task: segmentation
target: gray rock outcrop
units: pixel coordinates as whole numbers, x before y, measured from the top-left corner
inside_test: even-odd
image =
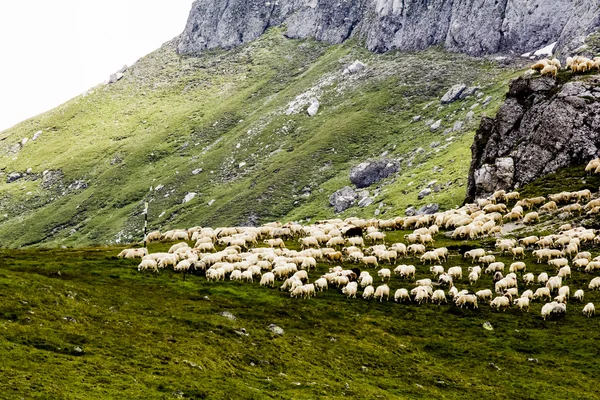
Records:
[[[541,78],[537,75],[529,78],[518,78],[512,82],[506,100],[499,110],[495,118],[483,118],[472,146],[472,161],[469,176],[467,195],[468,201],[488,195],[496,190],[518,188],[540,177],[557,171],[559,168],[584,164],[591,159],[600,156],[600,78],[595,76],[578,76],[563,84],[551,78]]]
[[[349,186],[347,186],[333,193],[329,198],[330,205],[334,207],[334,212],[339,213],[353,206],[357,199],[358,199],[358,195],[354,189]]]
[[[359,188],[364,188],[390,176],[398,171],[400,166],[398,161],[389,159],[380,159],[378,160],[373,160],[362,163],[351,169],[350,174],[350,181]]]
[[[286,35],[291,38],[311,38],[335,44],[343,42],[351,37],[361,37],[371,51],[384,52],[391,50],[421,50],[430,46],[443,45],[449,50],[476,55],[510,52],[518,54],[533,51],[557,41],[556,49],[564,54],[582,46],[586,37],[600,25],[599,8],[600,0],[573,2],[569,0],[479,0],[470,1],[423,0],[358,0],[352,1],[318,0],[281,0],[275,1],[253,0],[195,0],[187,24],[178,45],[179,54],[196,54],[211,48],[232,48],[256,39],[270,27],[283,25],[287,27]]]

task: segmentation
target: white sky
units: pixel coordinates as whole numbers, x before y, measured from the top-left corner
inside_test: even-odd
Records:
[[[183,31],[193,0],[0,0],[0,132],[19,122],[51,109],[84,92],[88,89],[108,79],[109,75],[121,68],[124,64],[131,65],[138,59],[154,50]]]

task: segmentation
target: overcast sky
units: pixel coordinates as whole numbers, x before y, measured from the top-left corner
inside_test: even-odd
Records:
[[[125,64],[131,65],[138,59],[154,50],[183,31],[193,0],[0,0],[0,131],[31,117],[55,107],[108,79],[109,75],[119,69]]]

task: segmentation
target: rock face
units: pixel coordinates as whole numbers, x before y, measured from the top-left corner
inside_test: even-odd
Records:
[[[350,181],[359,188],[365,188],[379,181],[388,177],[399,170],[399,163],[395,160],[382,159],[378,160],[375,160],[364,162],[355,167],[352,168],[350,172]]]
[[[363,39],[369,49],[378,52],[385,52],[393,49],[406,50],[419,50],[436,45],[444,45],[448,50],[478,55],[512,51],[519,54],[536,50],[557,41],[556,49],[562,53],[569,52],[581,46],[586,36],[600,26],[598,10],[600,0],[593,0],[574,2],[570,0],[428,0],[358,0],[350,1],[324,0],[195,0],[178,47],[179,54],[192,54],[218,47],[228,49],[256,39],[272,26],[286,25],[289,38],[311,38],[336,44],[355,36]]]
[[[349,208],[357,201],[358,195],[350,186],[346,186],[332,194],[329,199],[330,205],[334,206],[334,212],[338,213],[343,211]]]
[[[542,176],[555,172],[559,168],[575,165],[580,165],[600,155],[600,78],[592,76],[584,77],[575,77],[569,82],[562,84],[551,78],[542,78],[538,77],[519,78],[512,82],[504,104],[500,108],[495,118],[483,118],[472,146],[472,161],[469,176],[467,195],[467,201],[488,195],[496,190],[518,188]]]

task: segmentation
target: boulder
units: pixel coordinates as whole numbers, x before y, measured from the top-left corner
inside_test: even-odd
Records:
[[[334,212],[339,213],[349,208],[357,201],[358,195],[354,189],[349,186],[347,186],[335,192],[329,197],[329,201],[330,205],[334,207]]]
[[[600,88],[600,78],[594,76],[582,82],[577,76],[565,83],[549,78],[535,76],[528,78],[520,77],[511,82],[507,97],[494,118],[483,117],[472,147],[472,160],[468,181],[467,200],[484,197],[500,189],[508,190],[521,187],[541,177],[565,167],[581,165],[600,155],[600,104],[589,94]]]
[[[442,97],[440,101],[442,105],[443,104],[447,104],[451,103],[460,99],[462,94],[465,90],[468,87],[464,84],[457,84],[453,86],[442,96]]]
[[[358,206],[363,208],[368,206],[372,204],[374,202],[374,198],[372,197],[366,196],[368,197],[364,197],[358,201]]]
[[[319,109],[320,105],[319,101],[318,100],[314,100],[308,108],[307,111],[308,115],[312,117],[316,115]]]
[[[439,204],[435,203],[431,203],[424,206],[420,208],[416,211],[416,215],[429,215],[434,214],[439,211]]]
[[[23,177],[21,173],[17,172],[13,172],[9,174],[8,173],[6,181],[7,183],[11,183],[20,179]]]
[[[366,66],[367,65],[358,60],[356,60],[349,66],[343,71],[343,74],[353,74],[359,72],[365,68]]]
[[[425,197],[430,195],[432,192],[432,190],[428,188],[426,188],[421,191],[420,191],[418,195],[418,199],[421,200]]]
[[[350,181],[359,188],[364,188],[369,186],[390,176],[398,171],[400,167],[398,160],[388,159],[379,159],[364,162],[355,167],[352,168],[350,172]]]

